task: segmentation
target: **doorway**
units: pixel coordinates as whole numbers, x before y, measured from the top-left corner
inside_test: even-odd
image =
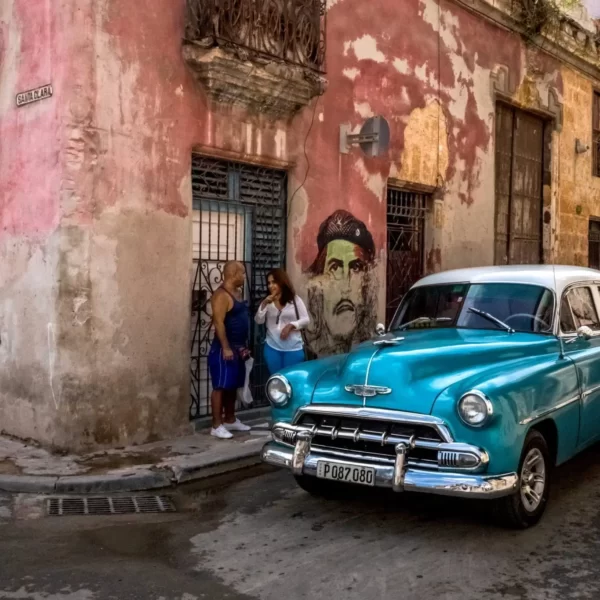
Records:
[[[249,304],[251,316],[251,334],[250,345],[255,361],[251,379],[254,407],[269,405],[264,394],[267,372],[262,356],[263,330],[254,324],[252,317],[258,305],[267,294],[266,275],[273,268],[285,266],[285,251],[287,175],[285,171],[211,158],[194,154],[192,158],[193,234],[191,340],[191,390],[190,419],[211,415],[210,396],[212,391],[207,362],[208,353],[214,336],[210,300],[213,293],[222,283],[224,267],[227,261],[236,260],[244,265],[246,272],[244,295]]]
[[[536,116],[505,104],[498,103],[496,109],[495,133],[496,131],[495,150],[496,169],[495,178],[495,256],[494,261],[496,265],[519,264],[538,264],[542,262],[543,200],[544,120]]]
[[[386,326],[390,323],[403,297],[413,284],[422,277],[424,262],[424,227],[428,196],[426,194],[388,187],[387,194],[387,253],[386,276]]]

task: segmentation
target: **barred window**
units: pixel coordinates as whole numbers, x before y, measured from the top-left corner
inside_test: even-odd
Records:
[[[593,175],[600,178],[600,92],[593,92],[593,120],[592,127],[593,149]]]
[[[589,220],[588,241],[588,267],[596,269],[600,269],[600,220],[594,218]]]

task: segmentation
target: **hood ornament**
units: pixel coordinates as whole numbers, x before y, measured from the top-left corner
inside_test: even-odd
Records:
[[[346,385],[345,390],[358,396],[365,398],[370,397],[374,397],[378,395],[386,395],[391,393],[392,389],[387,387],[366,385]]]
[[[381,339],[374,342],[373,341],[373,345],[378,346],[394,346],[399,344],[399,343],[405,339],[404,337],[393,337],[395,338],[385,339]]]

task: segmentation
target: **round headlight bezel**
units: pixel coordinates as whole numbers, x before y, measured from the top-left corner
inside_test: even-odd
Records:
[[[284,407],[288,404],[291,399],[292,395],[292,390],[290,385],[287,379],[281,375],[275,375],[270,377],[266,384],[266,392],[267,398],[273,407],[278,408]],[[285,395],[284,399],[279,400],[275,400],[271,395],[270,388],[272,383],[278,383],[282,384],[283,388],[281,393]]]
[[[457,411],[462,421],[469,427],[480,428],[487,424],[493,415],[493,406],[488,397],[478,390],[471,390],[461,396],[457,405]],[[479,421],[473,421],[468,419],[466,415],[466,410],[464,407],[465,402],[469,400],[469,398],[473,398],[479,407],[483,409],[479,414],[483,414],[483,418]]]

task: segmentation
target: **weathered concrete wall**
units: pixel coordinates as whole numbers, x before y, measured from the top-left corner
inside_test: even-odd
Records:
[[[59,203],[61,180],[61,128],[58,110],[65,54],[61,41],[65,31],[54,1],[30,2],[20,0],[6,0],[0,3],[0,429],[24,437],[33,437],[50,442],[54,435],[54,419],[56,412],[56,333],[54,328],[57,293],[57,280]],[[53,82],[56,97],[17,109],[15,99],[16,93]]]
[[[316,239],[319,226],[336,209],[346,209],[369,227],[375,241],[376,276],[370,279],[376,295],[363,294],[382,320],[385,284],[386,187],[389,180],[436,187],[439,193],[428,218],[425,263],[427,271],[494,263],[494,114],[496,97],[491,84],[499,67],[509,74],[513,93],[526,74],[525,49],[519,36],[501,29],[460,8],[451,0],[425,0],[397,3],[380,0],[376,6],[356,0],[338,0],[328,11],[328,90],[317,107],[318,119],[308,141],[308,155],[312,157],[310,175],[294,211],[292,255],[298,273],[306,273],[316,254],[315,246],[306,242]],[[365,118],[379,113],[391,123],[391,143],[388,156],[368,160],[357,150],[341,156],[338,149],[339,124],[349,122],[356,132]],[[320,322],[327,320],[328,299],[351,295],[347,282],[340,283],[338,274],[322,277],[309,270],[308,296],[325,297],[325,301],[314,303],[313,312],[317,349],[323,353],[340,349],[339,340],[328,341],[329,329]],[[558,66],[547,61],[544,82],[560,87]],[[346,330],[349,324],[332,316],[330,329]],[[356,332],[362,337],[363,314],[356,310]],[[306,122],[295,125],[302,130]]]
[[[11,0],[0,7],[1,90],[0,95],[1,166],[0,243],[2,278],[0,328],[0,427],[11,434],[34,438],[57,447],[107,446],[146,441],[174,434],[187,425],[189,401],[189,353],[191,233],[191,153],[194,148],[233,155],[241,160],[261,157],[281,166],[287,162],[287,126],[222,109],[216,124],[182,59],[181,43],[184,21],[184,2],[160,2],[150,8],[123,0],[84,1],[71,5],[52,0]],[[17,111],[13,103],[15,93],[52,80],[55,90],[53,99]]]
[[[174,119],[156,113],[155,94],[147,93],[140,106],[135,103],[135,80],[143,75],[119,52],[118,41],[124,30],[111,30],[107,7],[90,1],[70,5],[52,0],[9,0],[0,6],[0,276],[0,429],[22,437],[32,437],[53,446],[74,448],[140,442],[175,433],[186,425],[189,396],[189,265],[190,255],[189,206],[181,200],[180,185],[189,196],[189,155],[178,168],[178,154],[163,152],[162,142]],[[16,92],[50,82],[54,85],[54,98],[19,109],[13,104]],[[186,75],[178,55],[180,30],[163,30],[173,49],[172,63],[179,66],[180,76]],[[137,27],[125,21],[126,31]],[[160,60],[151,65],[159,71]],[[141,40],[131,39],[138,49]]]
[[[76,6],[52,0],[5,0],[0,8],[0,172],[1,176],[0,239],[2,286],[0,293],[0,426],[13,433],[68,447],[119,445],[169,435],[185,426],[189,397],[190,272],[192,235],[190,163],[192,150],[236,160],[288,168],[291,199],[287,265],[313,312],[312,340],[318,353],[338,352],[366,336],[385,309],[386,186],[389,179],[438,188],[438,198],[427,222],[426,270],[492,264],[494,243],[494,81],[503,83],[505,94],[519,105],[544,111],[552,99],[571,103],[571,89],[589,84],[541,54],[526,51],[520,38],[462,9],[451,0],[375,0],[340,0],[329,2],[327,44],[328,91],[289,121],[278,121],[222,105],[211,105],[181,58],[185,0],[142,3],[125,0],[82,0]],[[339,153],[339,126],[348,122],[356,132],[367,116],[382,114],[392,127],[389,154],[369,160],[356,149],[345,155]],[[55,98],[19,111],[12,105],[15,92],[50,80],[55,84]],[[556,168],[546,190],[548,207],[556,206],[562,180]],[[573,157],[566,135],[554,133],[552,154]],[[573,110],[570,118],[583,130],[586,117]]]
[[[592,103],[594,86],[592,81],[568,69],[563,69],[564,95],[565,105],[563,129],[557,141],[558,154],[556,176],[559,181],[556,261],[566,264],[588,265],[588,229],[589,217],[600,217],[600,179],[592,175]],[[581,155],[574,152],[577,138],[591,149]]]
[[[343,350],[370,333],[378,316],[383,318],[385,301],[386,187],[389,179],[440,188],[439,197],[429,221],[425,261],[427,270],[493,263],[494,242],[494,111],[496,98],[492,83],[500,71],[508,78],[506,93],[525,108],[536,101],[537,110],[549,105],[549,89],[560,102],[563,93],[559,65],[543,55],[526,51],[522,39],[465,10],[451,0],[377,1],[377,9],[359,0],[341,0],[329,3],[327,42],[328,92],[292,119],[277,122],[222,105],[209,105],[202,89],[194,82],[181,60],[180,38],[184,19],[184,2],[163,3],[154,10],[143,10],[122,0],[104,0],[96,5],[100,78],[96,116],[101,132],[106,130],[106,167],[99,177],[121,182],[131,203],[145,192],[145,206],[159,188],[168,199],[166,213],[177,214],[181,225],[189,231],[190,187],[188,177],[191,150],[289,168],[291,206],[288,267],[309,301],[313,322],[309,337],[319,354]],[[385,116],[391,125],[391,145],[387,156],[369,160],[356,149],[345,155],[339,153],[339,126],[348,122],[356,132],[367,117],[377,114]],[[133,166],[146,182],[146,190],[138,190],[130,173]],[[150,202],[152,219],[161,219],[161,206]],[[184,266],[184,253],[170,255],[172,264]],[[117,131],[123,132],[119,145],[110,146]],[[99,100],[106,97],[115,98],[112,104]]]
[[[70,103],[65,106],[66,161],[61,210],[60,284],[58,318],[61,328],[58,346],[62,409],[58,416],[62,444],[103,446],[146,441],[173,434],[186,425],[189,396],[189,265],[191,254],[189,203],[180,190],[189,186],[189,158],[184,152],[175,126],[178,96],[174,87],[167,92],[170,70],[177,70],[177,63],[168,51],[176,47],[176,35],[165,20],[161,32],[143,26],[137,38],[138,24],[128,12],[107,2],[81,2],[71,15],[74,35],[71,69]],[[155,92],[140,85],[142,79],[163,81]]]

